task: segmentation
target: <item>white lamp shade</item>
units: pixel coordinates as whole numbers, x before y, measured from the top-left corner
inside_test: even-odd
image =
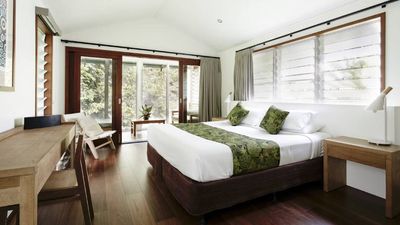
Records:
[[[231,99],[232,92],[230,92],[227,96],[224,102],[227,103],[231,103],[232,100]]]
[[[385,100],[386,94],[382,93],[374,99],[365,109],[369,111],[373,111],[374,113],[378,111],[384,110]]]

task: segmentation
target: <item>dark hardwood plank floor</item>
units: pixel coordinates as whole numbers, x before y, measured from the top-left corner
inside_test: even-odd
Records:
[[[163,184],[156,183],[152,178],[152,169],[146,158],[146,143],[121,145],[117,151],[106,149],[100,149],[100,160],[94,160],[92,156],[86,156],[95,215],[94,225],[126,225],[130,224],[139,225],[169,225],[178,224],[183,225],[198,224],[199,218],[191,216],[184,211],[171,195]],[[208,216],[208,224],[213,225],[227,224],[232,225],[278,225],[329,224],[354,224],[367,225],[390,224],[400,224],[400,217],[388,221],[384,216],[384,200],[357,190],[347,187],[328,193],[323,193],[321,183],[313,183],[278,193],[276,200],[270,195],[226,209],[215,212]],[[81,207],[77,200],[64,203],[58,203],[40,206],[38,218],[40,225],[83,225],[84,223]]]

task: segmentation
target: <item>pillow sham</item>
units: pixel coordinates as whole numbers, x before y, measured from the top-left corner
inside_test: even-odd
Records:
[[[235,126],[240,124],[244,118],[248,115],[249,111],[244,109],[239,102],[230,112],[227,117],[228,120],[230,121],[231,125]]]
[[[282,128],[282,131],[286,131],[295,133],[299,133],[308,134],[317,132],[323,128],[324,127],[323,123],[322,123],[317,120],[317,115],[319,115],[315,112],[307,111],[302,111],[290,110],[288,115]]]
[[[285,121],[282,127],[282,130],[285,130],[294,132],[299,131],[299,132],[311,122],[314,112],[301,111],[293,110],[289,110],[289,114],[285,120]]]
[[[301,130],[302,131],[297,133],[300,133],[309,134],[317,132],[321,130],[324,126],[323,124],[318,122],[314,120],[312,121]]]
[[[265,109],[263,110],[255,108],[247,108],[245,107],[246,110],[249,110],[249,112],[247,116],[243,119],[241,123],[246,125],[258,127],[266,113]]]
[[[265,129],[268,133],[273,134],[278,134],[282,128],[283,125],[287,116],[288,116],[289,112],[279,109],[272,105],[268,110],[264,117],[259,126]]]

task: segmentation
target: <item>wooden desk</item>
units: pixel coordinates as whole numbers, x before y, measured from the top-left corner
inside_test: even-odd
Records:
[[[19,205],[19,212],[20,224],[25,225],[37,225],[37,195],[55,168],[56,165],[61,156],[61,153],[67,149],[70,143],[74,143],[75,133],[75,124],[64,124],[60,126],[28,130],[20,130],[11,136],[1,135],[0,146],[0,206]]]
[[[136,130],[137,124],[144,124],[157,123],[161,123],[165,124],[165,119],[151,119],[147,120],[132,120],[131,123],[131,134],[132,132],[135,137],[136,135]]]
[[[400,213],[400,146],[395,145],[387,146],[378,146],[370,144],[365,140],[347,137],[338,137],[324,140],[324,191],[327,192],[342,187],[346,185],[346,160],[348,160],[386,170],[386,217],[392,218]]]

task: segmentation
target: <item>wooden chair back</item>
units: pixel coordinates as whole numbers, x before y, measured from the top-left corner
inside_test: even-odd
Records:
[[[74,156],[74,168],[77,170],[82,170],[82,160],[85,166],[83,151],[83,135],[79,135],[78,137],[78,141]]]
[[[83,135],[79,135],[78,140],[77,148],[76,148],[74,156],[74,167],[78,184],[78,186],[83,188],[88,192],[89,190],[88,186],[89,184],[87,171],[83,150]],[[90,193],[87,193],[87,195],[90,195]]]
[[[83,135],[79,135],[78,139],[78,143],[75,154],[74,161],[74,167],[78,184],[78,188],[80,189],[80,195],[82,195],[86,196],[85,200],[83,201],[86,201],[85,205],[89,208],[87,209],[86,210],[83,203],[82,207],[85,215],[85,224],[87,225],[91,224],[91,219],[92,219],[94,218],[94,213],[92,203],[87,170],[85,159],[83,151]],[[89,216],[86,215],[89,214]]]
[[[58,190],[53,190],[42,192],[39,196],[39,200],[45,201],[58,200],[73,197],[79,196],[81,203],[85,221],[85,225],[92,225],[91,219],[93,219],[94,215],[89,184],[88,177],[85,160],[83,149],[83,135],[79,135],[76,149],[73,153],[73,167],[76,178],[77,186],[68,187],[64,187]]]

